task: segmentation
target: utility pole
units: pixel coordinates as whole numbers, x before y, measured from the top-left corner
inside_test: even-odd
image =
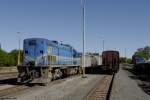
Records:
[[[103,37],[99,37],[101,38],[100,41],[100,45],[103,45],[101,46],[103,47],[100,46],[100,48],[99,55],[100,56],[100,52],[103,53],[104,49],[104,41]],[[100,57],[99,57],[99,63],[101,59]],[[102,44],[101,44],[101,43],[102,43]]]
[[[102,53],[101,52],[101,40],[100,42],[99,49],[100,47],[99,52],[99,60],[98,63],[99,61],[98,66],[100,63],[101,57],[100,57]]]
[[[0,44],[0,50],[1,48],[1,42]]]
[[[82,66],[83,76],[81,77],[85,78],[86,77],[85,74],[85,8],[86,0],[81,0],[82,12],[82,21],[83,27],[82,25],[83,31],[83,46],[82,59]]]
[[[125,50],[125,63],[127,63],[126,51],[126,47]]]
[[[17,33],[19,37],[18,41],[19,45],[18,58],[18,65],[20,65],[20,57],[21,59],[20,54],[21,56],[20,49],[20,40],[21,42],[20,35],[22,33],[18,32]]]
[[[105,49],[105,40],[103,38],[103,52]]]

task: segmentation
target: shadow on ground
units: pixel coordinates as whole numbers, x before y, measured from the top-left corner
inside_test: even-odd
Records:
[[[6,79],[0,80],[0,85],[4,84],[13,85],[18,85],[17,82],[17,78],[10,78]]]
[[[140,74],[134,70],[133,66],[128,67],[130,66],[125,66],[123,67],[122,68],[122,69],[127,71],[133,74],[128,76],[131,77],[129,78],[136,80],[138,84],[138,85],[143,91],[149,95],[150,95],[150,75],[144,74]]]
[[[7,85],[5,84],[10,85],[24,85],[30,87],[32,87],[36,85],[37,87],[37,85],[42,86],[44,85],[42,84],[34,83],[36,84],[32,83],[19,83],[17,82],[17,78],[8,78],[10,79],[6,79],[0,80],[0,85]]]
[[[107,72],[102,70],[102,66],[94,66],[92,67],[86,67],[85,69],[85,73],[88,74],[95,74],[100,75],[98,74],[102,75],[100,74],[104,75],[109,73]]]

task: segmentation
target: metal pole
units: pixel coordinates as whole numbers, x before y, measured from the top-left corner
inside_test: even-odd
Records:
[[[105,49],[105,42],[103,38],[103,52]]]
[[[83,31],[83,47],[82,60],[82,64],[83,76],[81,77],[85,77],[85,6],[86,0],[81,0],[82,6],[82,16],[83,20],[82,18],[83,23],[82,21],[83,27],[82,25]]]
[[[0,50],[1,48],[1,42],[0,44]]]
[[[18,39],[19,43],[19,47],[18,56],[18,65],[20,65],[20,54],[21,56],[20,51],[20,40],[21,42],[20,36],[20,32],[17,32],[17,33],[19,36],[19,41]]]
[[[101,55],[103,51],[101,51],[101,41],[100,39],[99,49],[100,47],[99,52],[99,61],[98,65],[100,65],[100,61],[101,59],[100,55]]]
[[[125,50],[125,63],[127,63],[126,51],[126,47]]]

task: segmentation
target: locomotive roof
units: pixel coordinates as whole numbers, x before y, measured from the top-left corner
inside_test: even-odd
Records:
[[[25,40],[24,38],[24,42],[26,40],[47,40],[49,39],[41,38],[27,38]]]
[[[57,45],[57,46],[61,47],[74,48],[70,45],[68,44],[64,44],[57,42],[59,41],[54,40],[50,40],[43,38],[26,38],[28,39],[24,39],[24,41],[35,40],[41,40],[49,42],[53,44],[53,45]]]

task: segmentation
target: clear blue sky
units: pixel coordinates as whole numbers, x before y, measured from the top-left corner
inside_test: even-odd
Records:
[[[2,48],[8,51],[13,49],[18,48],[18,40],[17,33],[18,31],[22,33],[22,39],[32,37],[41,37],[46,38],[50,40],[55,40],[62,41],[70,44],[79,51],[82,51],[82,42],[81,9],[81,0],[0,0],[0,43],[2,44]],[[86,51],[97,52],[102,49],[102,39],[105,39],[105,49],[115,49],[120,51],[121,55],[124,55],[124,50],[126,47],[128,57],[131,57],[134,52],[135,52],[137,48],[147,46],[145,45],[150,45],[150,0],[87,0],[86,9]]]

